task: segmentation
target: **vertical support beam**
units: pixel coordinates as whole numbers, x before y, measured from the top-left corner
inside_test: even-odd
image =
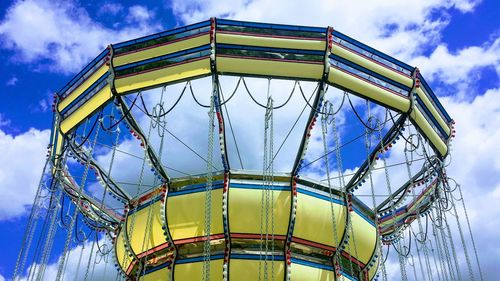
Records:
[[[291,281],[291,259],[292,255],[290,246],[292,241],[297,204],[297,182],[300,170],[302,168],[312,130],[316,122],[324,96],[326,84],[328,77],[330,66],[329,60],[328,58],[331,53],[333,42],[332,31],[332,27],[328,27],[326,30],[324,60],[324,68],[322,77],[319,82],[312,107],[310,112],[308,118],[297,154],[292,168],[290,185],[291,187],[291,197],[290,216],[284,250],[285,260],[285,266],[284,281]]]

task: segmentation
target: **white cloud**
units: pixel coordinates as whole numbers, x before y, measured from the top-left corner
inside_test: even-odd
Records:
[[[0,113],[0,128],[7,126],[9,126],[11,124],[11,120],[6,118],[4,114]]]
[[[18,80],[19,79],[15,76],[11,77],[8,81],[7,79],[6,85],[9,86],[15,86],[17,84]]]
[[[94,249],[91,253],[92,245],[92,241],[85,241],[82,253],[82,244],[78,245],[70,249],[68,257],[66,261],[66,267],[61,280],[74,280],[78,281],[83,280],[110,280],[116,280],[117,271],[114,265],[115,261],[113,252],[109,253],[106,257],[97,256],[97,263],[93,264],[96,259],[95,254],[97,251],[97,245],[94,245]],[[47,264],[44,275],[42,280],[47,281],[56,280],[59,264],[62,257],[60,255],[57,260],[54,262]],[[90,258],[92,253],[92,257],[87,277],[85,276],[89,259]],[[25,275],[18,280],[23,281],[29,280]],[[99,243],[101,247],[103,247],[104,239],[100,239]],[[30,266],[34,269],[38,268],[38,264],[34,264]],[[105,249],[110,249],[111,244],[109,242]],[[2,280],[0,274],[0,281]]]
[[[137,19],[143,12],[141,22],[134,22],[124,26],[119,30],[111,30],[92,20],[86,10],[71,1],[28,0],[15,2],[7,11],[5,17],[0,24],[0,39],[3,47],[14,51],[16,60],[28,63],[38,63],[52,71],[67,73],[75,72],[79,70],[109,44],[151,33],[158,30],[160,26],[150,17],[144,18],[144,10],[138,8],[130,10],[131,15]],[[145,14],[150,15],[147,9]]]
[[[258,0],[254,1],[209,1],[205,2],[185,1],[173,1],[173,9],[185,23],[206,19],[211,16],[225,16],[238,19],[321,26],[332,25],[341,31],[403,59],[412,59],[430,79],[437,79],[449,84],[458,84],[476,70],[486,67],[499,67],[499,40],[480,46],[469,47],[453,52],[440,42],[440,30],[450,22],[445,11],[453,8],[470,13],[479,1],[452,0],[444,1],[430,0],[413,2],[410,13],[407,1],[391,1],[381,2],[356,0],[337,3],[322,1],[309,1],[307,5],[281,0]],[[469,208],[469,212],[480,248],[483,264],[488,272],[494,272],[494,257],[499,255],[498,246],[491,246],[489,241],[496,241],[500,212],[494,204],[487,204],[486,198],[500,199],[500,152],[496,144],[500,136],[497,129],[500,122],[500,110],[498,100],[500,89],[493,89],[468,101],[455,97],[443,99],[445,106],[457,122],[457,137],[454,143],[452,163],[448,169],[448,174],[462,183]],[[33,51],[23,50],[21,46],[27,46],[31,39],[18,38],[6,32],[14,19],[22,18],[22,12],[12,8],[0,28],[2,35],[10,39],[6,44],[12,49],[20,50],[27,60],[37,60],[32,56],[45,53],[51,44],[66,46],[86,41],[73,39],[68,36],[60,40],[46,35],[32,40],[42,40],[43,44],[36,43]],[[245,138],[241,139],[243,150],[261,151],[261,135],[262,115],[255,110],[247,108],[231,111],[233,123]],[[195,130],[206,126],[206,122],[199,117],[206,113],[204,109],[195,116],[188,116],[182,122],[177,118],[168,119],[170,128],[177,128],[205,154],[206,133]],[[146,21],[154,16],[143,7],[135,6],[129,9],[130,19]],[[101,39],[111,32],[95,24],[85,25],[66,18],[69,26],[88,26],[96,28],[93,32]],[[421,44],[437,46],[429,57],[421,56]],[[126,141],[122,148],[140,155],[140,150],[133,141]],[[10,140],[4,147],[18,147],[12,144],[17,139],[3,133],[0,137],[0,142]],[[311,142],[311,151],[318,154],[322,149],[319,142]],[[26,202],[12,208],[18,215],[23,213]],[[430,21],[430,14],[440,12],[445,18]],[[391,280],[399,277],[392,263],[390,267]],[[128,171],[125,160],[115,168],[124,172]],[[96,54],[98,47],[95,52],[79,51],[88,58]],[[395,178],[405,178],[404,170],[398,170]],[[15,7],[28,2],[31,8],[38,5],[30,1],[16,3]],[[63,16],[68,13],[62,4],[57,4]],[[392,160],[402,159],[402,155],[394,152]],[[193,160],[182,158],[182,164],[187,166]],[[179,163],[178,158],[168,154],[171,160],[165,160]],[[258,86],[255,91],[261,93],[266,88]],[[254,159],[248,159],[257,166],[262,164]],[[106,163],[108,156],[103,156],[99,160]],[[238,94],[234,101],[242,98],[242,93]],[[380,182],[385,179],[380,175],[376,180]],[[39,139],[48,141],[48,131],[46,136]],[[39,175],[24,176],[36,179]],[[283,137],[283,133],[280,127],[278,134]],[[38,174],[41,169],[31,168]],[[183,111],[184,116],[193,112]],[[0,166],[8,165],[0,161]],[[290,110],[287,114],[298,112]],[[250,112],[254,118],[248,118]],[[33,139],[28,136],[25,141]],[[191,106],[192,102],[183,107]],[[146,124],[141,118],[141,123]]]
[[[126,19],[130,22],[145,22],[153,18],[154,18],[155,14],[146,7],[138,5],[136,5],[129,7],[129,13]]]
[[[30,130],[17,136],[10,135],[0,130],[0,170],[0,203],[0,220],[6,220],[15,218],[26,214],[28,207],[32,204],[35,193],[37,189],[43,166],[45,159],[46,150],[50,135],[49,130],[40,131],[35,129]]]
[[[338,1],[316,0],[308,1],[306,6],[300,1],[275,0],[235,1],[229,0],[223,1],[213,0],[200,2],[192,0],[177,0],[172,3],[173,12],[186,23],[190,23],[203,20],[213,16],[243,20],[319,26],[331,26],[377,48],[403,59],[408,59],[414,54],[422,51],[422,45],[434,42],[439,39],[439,32],[448,22],[447,9],[457,9],[462,12],[470,12],[481,1],[453,0],[433,0],[415,1],[409,6],[407,1],[394,0],[386,1],[353,0],[347,1]],[[442,16],[437,19],[431,19],[431,14]]]
[[[118,3],[105,3],[100,7],[99,12],[100,15],[116,15],[122,11],[124,10],[124,8],[122,4]]]
[[[428,57],[420,56],[412,60],[414,64],[419,66],[425,77],[429,80],[436,80],[451,85],[461,85],[466,87],[474,84],[480,78],[481,74],[480,69],[489,67],[495,69],[500,77],[500,38],[497,37],[493,42],[486,43],[482,46],[473,46],[467,47],[452,53],[445,44],[440,44]]]

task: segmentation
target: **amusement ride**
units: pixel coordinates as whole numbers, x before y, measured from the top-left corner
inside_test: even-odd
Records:
[[[54,280],[204,280],[296,281],[357,280],[413,280],[484,280],[460,185],[446,173],[454,134],[454,122],[418,69],[370,47],[330,27],[325,28],[246,22],[213,18],[202,22],[115,44],[110,45],[54,95],[52,132],[45,164],[15,268],[13,280],[47,280],[48,265],[55,265]]]

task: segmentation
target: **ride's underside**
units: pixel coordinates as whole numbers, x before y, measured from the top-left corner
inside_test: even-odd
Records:
[[[81,212],[89,229],[104,231],[113,242],[117,268],[125,279],[151,280],[372,280],[380,267],[386,277],[382,244],[398,245],[401,257],[405,232],[413,221],[418,220],[420,232],[419,241],[426,244],[420,217],[432,213],[442,225],[442,211],[448,208],[451,191],[444,168],[453,132],[453,122],[417,69],[369,47],[333,29],[211,19],[195,24],[109,46],[66,85],[55,97],[55,119],[48,162],[52,172],[50,206],[47,217],[54,223],[59,201],[67,197],[76,205],[73,217],[62,221],[70,229],[64,249],[65,256],[69,248],[72,229]],[[197,175],[180,171],[164,163],[165,119],[179,102],[188,87],[198,105],[209,109],[208,152],[206,159],[167,130],[174,137],[206,163],[206,172]],[[227,107],[241,84],[253,100],[265,111],[264,142],[263,151],[245,151],[241,154],[264,154],[261,173],[244,169]],[[290,134],[286,136],[278,151],[273,151],[273,115],[292,98],[295,88],[299,88],[304,98],[304,107],[291,131],[309,106],[309,114],[301,118],[303,127],[285,172],[275,172],[274,168],[277,155]],[[144,153],[137,181],[139,187],[144,185],[144,166],[148,163],[154,176],[147,191],[138,188],[134,195],[126,183],[112,175],[113,160],[124,128],[139,141]],[[346,97],[364,128],[365,146],[366,152],[352,174],[346,175],[342,167],[341,148],[348,143],[340,143],[336,117]],[[392,190],[387,164],[388,152],[400,139],[404,139],[404,157],[408,175],[399,188]],[[283,105],[273,106],[274,97],[270,92],[271,79],[295,81],[292,92]],[[268,79],[267,104],[262,105],[252,96],[246,81],[250,77]],[[193,93],[191,81],[211,77],[209,105],[200,104]],[[186,83],[182,92],[170,110],[163,109],[165,86]],[[384,169],[386,178],[387,196],[376,204],[373,171]],[[162,88],[159,106],[149,113],[141,92]],[[315,138],[323,141],[324,153],[314,161],[305,162],[309,144]],[[341,105],[335,113],[326,93],[329,85],[344,91]],[[220,77],[240,77],[230,98],[223,97]],[[320,169],[326,180],[317,181],[303,176],[317,159],[325,160]],[[366,101],[368,121],[364,122],[351,102],[348,92]],[[357,189],[369,184],[372,190],[373,209],[353,194]],[[86,183],[90,169],[105,191],[99,199]],[[106,141],[112,149],[111,160],[103,161],[95,145]],[[369,110],[371,101],[386,111],[383,123]],[[315,82],[316,86],[308,100],[299,81]],[[23,269],[31,241],[28,234],[28,250],[21,251],[16,271]],[[331,184],[330,165],[338,169],[338,187]],[[151,119],[148,131],[137,114],[142,114]],[[237,152],[241,169],[235,168],[232,152]],[[440,269],[452,279],[454,269],[450,260],[450,269]],[[64,257],[59,267],[58,278],[64,275]],[[33,273],[33,277],[43,277],[44,267]],[[402,272],[408,256],[399,259]],[[34,233],[36,228],[30,221],[27,232]],[[159,131],[156,139],[151,137],[152,128]],[[215,150],[221,157],[219,161],[212,159]],[[318,134],[316,122],[321,123],[322,135]],[[171,172],[179,172],[185,176],[171,177]],[[419,160],[425,161],[420,167],[412,163]],[[75,162],[83,165],[79,170],[72,166]],[[49,259],[41,255],[40,265]],[[46,241],[56,235],[49,231]],[[103,198],[109,193],[114,201]],[[101,128],[107,136],[98,135]],[[182,159],[171,159],[170,165]],[[230,135],[236,148],[231,148]]]

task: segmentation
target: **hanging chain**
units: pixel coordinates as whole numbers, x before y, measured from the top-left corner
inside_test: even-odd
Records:
[[[32,209],[28,221],[20,251],[18,255],[12,279],[15,281],[18,274],[22,275],[23,270],[29,253],[34,235],[38,222],[38,217],[41,207],[41,192],[45,185],[44,182],[44,178],[46,174],[47,168],[52,165],[49,165],[50,159],[50,149],[45,162],[39,182]]]
[[[55,280],[57,281],[61,280],[62,275],[64,271],[66,265],[65,265],[69,252],[70,243],[72,235],[73,228],[78,218],[78,207],[81,203],[82,196],[86,182],[89,170],[90,170],[90,160],[93,154],[96,145],[100,130],[101,126],[97,125],[93,141],[90,148],[87,151],[87,160],[85,164],[84,172],[82,177],[82,181],[78,189],[77,194],[78,192],[78,197],[75,203],[75,209],[71,221],[69,229],[68,227],[68,232],[64,246],[63,254],[59,264],[57,275]],[[103,121],[99,115],[97,122],[101,123]]]
[[[410,152],[407,144],[404,149],[405,161],[408,178],[410,182],[410,186],[408,187],[411,191],[414,202],[417,202],[417,196],[415,191],[415,187],[414,183],[412,179],[412,175],[410,166],[412,162],[409,161],[408,153],[411,153],[411,157],[413,160],[413,154],[414,148]],[[430,265],[428,255],[429,257],[426,241],[416,237],[417,243],[421,243],[423,248],[425,259],[425,263],[427,268],[429,280],[433,280],[432,275],[432,270]],[[423,226],[422,226],[420,210],[418,207],[416,211],[417,213],[417,221],[419,229],[419,233],[423,235]],[[408,135],[410,136],[408,138],[411,142],[411,135],[412,137],[410,122],[408,118],[407,122],[407,126],[409,131]],[[420,258],[420,253],[417,246],[417,251],[420,263],[421,263]],[[425,281],[426,277],[424,273],[422,268],[422,272],[424,280]]]
[[[274,194],[272,188],[274,183],[273,156],[274,150],[273,146],[274,140],[273,109],[273,99],[269,94],[270,80],[268,80],[268,86],[267,103],[264,122],[264,140],[263,175],[263,187],[261,199],[261,219],[265,212],[265,236],[262,232],[262,219],[261,222],[261,246],[264,237],[264,246],[265,250],[264,261],[264,269],[263,276],[266,281],[269,279],[268,269],[269,251],[271,251],[271,273],[273,281],[274,279]],[[259,281],[261,279],[259,271]],[[259,260],[259,268],[261,262]]]
[[[390,177],[389,172],[387,166],[386,155],[379,157],[382,161],[385,174],[386,185],[388,193],[390,198],[391,206],[391,217],[394,218],[395,216],[395,212],[393,196],[390,180]],[[404,257],[400,254],[398,254],[398,258],[400,267],[401,276],[402,280],[408,280],[406,272],[405,263]],[[385,145],[383,142],[382,131],[382,127],[380,123],[381,122],[377,122],[377,127],[376,131],[378,132],[378,138],[380,143],[380,147],[384,149]],[[383,151],[382,149],[381,152]]]
[[[321,119],[322,129],[322,135],[324,154],[325,168],[328,186],[330,206],[331,217],[332,221],[332,228],[334,240],[334,244],[337,248],[337,251],[339,251],[338,247],[339,245],[338,230],[337,221],[334,209],[334,199],[331,182],[330,175],[330,165],[328,155],[329,155],[328,151],[327,136],[327,126],[329,122],[328,118],[334,114],[330,115],[330,113],[333,113],[333,108],[330,102],[325,100],[323,109],[324,108],[323,112],[327,112],[329,114],[323,114]],[[333,255],[332,260],[334,271],[336,275],[340,274],[339,261],[337,255]]]
[[[387,271],[385,266],[383,252],[383,245],[379,241],[378,246],[379,257],[382,262],[380,262],[381,269],[382,273],[382,280],[387,281]],[[364,137],[367,156],[368,162],[369,160],[368,166],[371,166],[369,154],[370,154],[371,142],[369,136],[373,133],[369,128],[365,128],[365,132]],[[376,204],[374,184],[373,182],[372,171],[370,168],[368,171],[368,175],[370,183],[371,197],[372,198],[373,210],[376,210],[377,204]],[[375,129],[375,126],[371,123],[373,119],[371,112],[370,102],[368,100],[366,101],[368,120],[368,126]],[[375,214],[375,224],[378,236],[379,234],[379,240],[383,239],[382,238],[379,232],[378,221],[376,211]],[[380,125],[376,124],[376,128]]]
[[[212,195],[213,173],[212,163],[213,164],[214,131],[215,99],[215,95],[213,94],[210,101],[209,118],[209,129],[208,144],[207,167],[207,180],[205,192],[205,228],[204,230],[205,232],[203,268],[203,281],[210,281],[210,272],[211,250],[210,236],[211,232],[211,225]]]
[[[457,187],[459,191],[462,204],[466,220],[468,227],[469,232],[471,239],[472,244],[479,272],[480,278],[481,281],[483,281],[483,275],[479,260],[477,251],[476,246],[472,232],[472,231],[469,218],[468,215],[468,213],[465,206],[464,198],[462,192],[461,187],[458,183],[457,186]]]

